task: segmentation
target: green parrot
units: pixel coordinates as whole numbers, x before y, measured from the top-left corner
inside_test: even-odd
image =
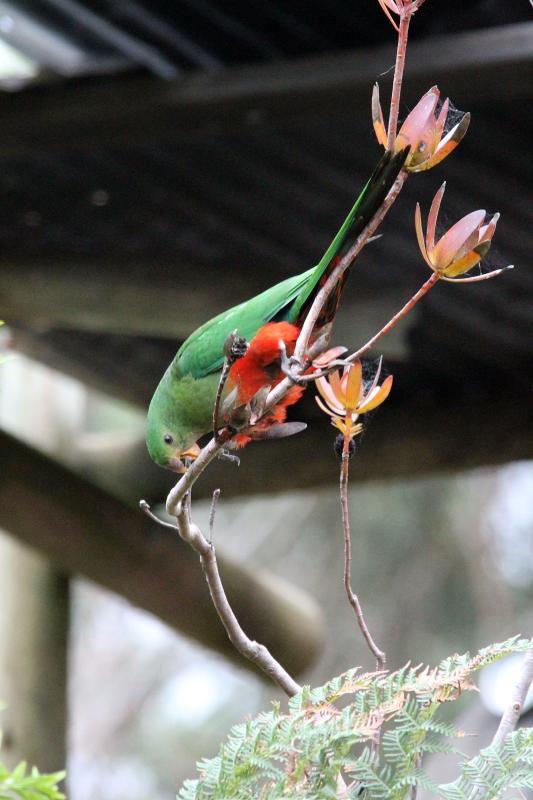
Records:
[[[146,442],[150,455],[157,464],[177,472],[183,472],[188,459],[194,459],[199,451],[197,440],[212,430],[212,420],[215,400],[224,359],[224,345],[230,333],[236,329],[239,336],[250,342],[246,355],[233,366],[239,365],[238,374],[229,374],[227,389],[237,383],[239,402],[247,402],[261,386],[272,386],[283,377],[280,369],[278,341],[281,335],[291,355],[297,336],[316,293],[347,247],[347,237],[354,241],[381,205],[401,170],[409,148],[395,154],[386,151],[318,264],[307,271],[280,282],[260,294],[225,311],[204,324],[189,336],[179,349],[156,389],[148,409]],[[347,271],[325,305],[314,332],[315,337],[334,320]],[[291,399],[280,405],[284,407],[298,399],[303,390],[295,386]],[[285,419],[284,409],[267,421],[271,424]],[[241,444],[250,439],[241,436]],[[277,327],[271,323],[286,323]]]

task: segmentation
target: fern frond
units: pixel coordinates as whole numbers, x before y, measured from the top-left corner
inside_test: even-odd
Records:
[[[523,764],[533,765],[533,728],[522,728],[508,734],[501,745],[492,745],[484,749],[474,758],[460,765],[461,774],[459,778],[452,783],[439,785],[438,790],[439,795],[450,800],[454,800],[454,796],[469,796],[478,789],[482,788],[488,790],[491,796],[499,796],[508,789],[515,788],[528,788],[533,785],[533,772],[528,765],[526,769]]]
[[[234,726],[216,757],[198,762],[199,778],[184,784],[178,796],[181,800],[326,800],[336,797],[338,776],[342,774],[350,782],[350,796],[356,799],[363,788],[366,800],[402,800],[410,786],[419,786],[446,800],[471,800],[472,790],[485,787],[488,796],[496,796],[501,787],[517,789],[529,788],[533,771],[533,734],[518,730],[505,740],[500,748],[486,748],[476,758],[462,763],[460,777],[451,783],[435,786],[421,767],[423,755],[436,752],[459,752],[449,740],[465,735],[453,726],[438,719],[443,702],[456,700],[464,690],[472,689],[471,673],[511,652],[523,652],[532,647],[531,641],[515,638],[483,649],[473,656],[468,653],[451,656],[435,668],[408,665],[394,672],[363,673],[358,669],[352,669],[317,688],[305,687],[289,701],[287,714],[278,705],[245,723]],[[381,732],[381,752],[375,753],[375,741]]]

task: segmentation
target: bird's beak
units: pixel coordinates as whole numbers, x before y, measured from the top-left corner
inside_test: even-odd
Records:
[[[200,452],[200,448],[197,444],[193,444],[190,448],[185,451],[175,453],[174,457],[169,460],[168,467],[173,471],[179,473],[185,473],[191,464],[198,456]]]

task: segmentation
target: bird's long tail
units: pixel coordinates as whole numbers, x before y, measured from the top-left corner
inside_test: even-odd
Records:
[[[384,201],[400,172],[407,156],[409,147],[395,154],[389,151],[383,155],[328,248],[310,275],[309,279],[291,309],[291,319],[297,324],[301,324],[306,316],[317,292],[342,256],[365,228]],[[321,317],[318,321],[317,327],[322,327],[335,317],[342,289],[349,271],[345,271],[337,286],[324,307]]]

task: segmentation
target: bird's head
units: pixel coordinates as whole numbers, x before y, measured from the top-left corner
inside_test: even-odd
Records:
[[[147,422],[146,442],[149,453],[154,462],[163,467],[178,473],[185,473],[192,460],[196,459],[200,451],[193,434],[181,426],[170,403],[165,402],[167,393],[164,383],[155,393],[148,411]]]
[[[157,464],[178,473],[185,473],[191,462],[195,460],[201,450],[195,442],[187,447],[180,443],[180,437],[171,431],[168,426],[162,425],[148,429],[146,440],[148,450],[151,457]]]

